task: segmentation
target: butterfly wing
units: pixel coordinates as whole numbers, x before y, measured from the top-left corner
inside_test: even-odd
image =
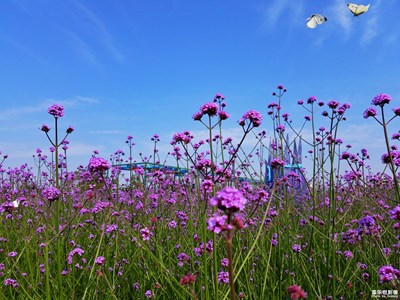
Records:
[[[354,16],[358,16],[368,11],[370,4],[366,5],[368,6],[363,5],[359,5],[352,3],[347,4],[347,5],[349,9],[353,14]]]
[[[327,18],[321,15],[317,14],[313,14],[311,17],[307,18],[308,22],[306,24],[307,27],[312,28],[316,28],[316,26],[321,24],[328,20],[327,19]]]

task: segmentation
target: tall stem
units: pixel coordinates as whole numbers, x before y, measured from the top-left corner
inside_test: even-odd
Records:
[[[384,134],[386,146],[390,163],[390,168],[392,172],[393,176],[395,192],[397,203],[400,203],[400,194],[398,181],[396,173],[396,169],[393,162],[393,158],[390,147],[388,134],[387,131],[387,124],[385,120],[385,117],[383,107],[381,107],[382,117],[382,125],[384,130]]]

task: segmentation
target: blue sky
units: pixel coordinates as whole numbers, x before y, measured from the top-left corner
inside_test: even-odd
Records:
[[[55,102],[65,106],[65,117],[59,120],[61,128],[74,127],[75,131],[70,137],[69,159],[72,165],[86,164],[93,150],[99,150],[102,156],[107,157],[118,149],[127,150],[124,141],[128,135],[132,135],[136,144],[134,158],[138,158],[137,152],[149,153],[151,146],[150,138],[156,133],[160,135],[162,155],[167,153],[173,133],[189,130],[201,137],[204,132],[202,126],[190,118],[203,103],[211,101],[216,93],[225,94],[231,119],[226,125],[226,136],[239,134],[236,122],[248,109],[256,109],[264,115],[263,129],[271,133],[272,125],[267,116],[267,104],[275,99],[270,95],[278,84],[283,84],[289,90],[284,99],[284,111],[290,112],[295,123],[301,124],[304,114],[297,109],[296,101],[313,95],[322,101],[335,100],[352,104],[347,122],[342,124],[341,136],[346,144],[354,144],[354,152],[365,146],[375,156],[376,168],[380,169],[379,158],[384,150],[379,126],[369,119],[363,119],[362,114],[376,94],[383,92],[393,96],[391,107],[399,106],[400,92],[400,24],[399,18],[400,4],[398,0],[371,0],[370,10],[357,18],[353,17],[343,0],[321,1],[290,0],[254,1],[223,0],[217,1],[162,0],[130,1],[117,0],[95,1],[6,0],[2,2],[0,14],[0,50],[1,68],[0,111],[1,151],[10,155],[5,166],[15,166],[22,163],[33,164],[32,156],[38,148],[48,151],[49,144],[40,128],[43,123],[53,126],[51,116],[47,114],[47,107]],[[326,16],[329,20],[315,29],[305,27],[306,18],[316,13]],[[399,123],[396,119],[392,132],[399,130]]]

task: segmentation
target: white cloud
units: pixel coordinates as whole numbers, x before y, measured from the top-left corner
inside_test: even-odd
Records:
[[[377,22],[378,20],[376,15],[371,16],[366,23],[366,26],[364,31],[361,37],[361,43],[365,45],[366,44],[367,44],[372,40],[378,35],[378,29]]]
[[[97,33],[97,36],[112,56],[116,61],[121,62],[125,60],[125,55],[121,53],[117,47],[115,42],[104,24],[96,14],[86,6],[82,4],[82,3],[78,1],[73,1],[74,5],[83,13]]]
[[[335,0],[333,4],[328,8],[329,15],[328,20],[330,22],[337,23],[341,26],[344,31],[346,39],[350,34],[351,32],[352,19],[353,18],[347,7],[347,2],[343,0]]]

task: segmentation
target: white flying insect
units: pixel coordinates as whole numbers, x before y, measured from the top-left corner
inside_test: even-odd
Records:
[[[368,11],[370,4],[366,5],[359,5],[352,3],[347,4],[347,5],[349,9],[353,14],[354,16],[358,16]]]
[[[317,14],[314,14],[309,17],[310,18],[305,19],[309,21],[306,24],[307,27],[312,28],[316,28],[316,26],[321,24],[328,20],[327,19],[327,18],[321,15]]]

